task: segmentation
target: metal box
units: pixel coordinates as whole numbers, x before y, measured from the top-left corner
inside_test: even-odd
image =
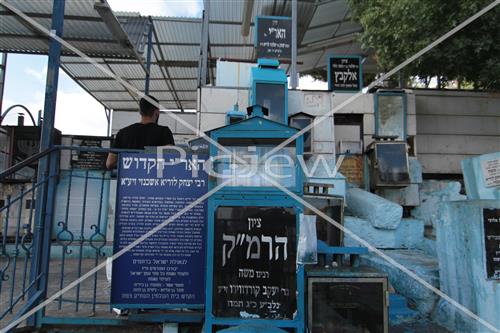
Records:
[[[377,141],[370,144],[368,151],[371,189],[375,189],[378,187],[405,187],[410,185],[409,165],[408,158],[407,145],[405,142],[395,141]]]
[[[330,196],[331,195],[304,195],[304,200],[305,200],[319,210],[334,220],[343,225],[344,202],[343,198]],[[316,222],[317,238],[323,241],[330,246],[343,246],[343,240],[344,236],[342,230],[337,228],[321,217],[317,216]],[[304,215],[318,215],[306,207],[304,207]]]
[[[388,306],[387,277],[380,273],[367,273],[350,271],[342,273],[331,271],[323,272],[317,276],[308,272],[307,284],[308,332],[315,333],[347,332],[352,333],[388,333]]]

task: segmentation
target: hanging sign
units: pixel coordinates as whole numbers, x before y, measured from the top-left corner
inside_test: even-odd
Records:
[[[350,92],[354,91],[358,91],[362,89],[362,70],[361,57],[357,56],[330,56],[328,63],[328,78],[329,90]]]
[[[269,17],[263,16],[256,18],[256,48],[257,58],[289,59],[291,58],[291,44],[292,20],[288,17]]]

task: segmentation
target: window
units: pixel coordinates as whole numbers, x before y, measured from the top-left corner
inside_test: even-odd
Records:
[[[289,125],[300,130],[305,128],[312,124],[314,117],[304,113],[300,113],[290,117]],[[312,153],[312,128],[311,128],[303,134],[304,140],[304,153]]]
[[[281,123],[285,123],[285,86],[281,84],[256,83],[256,93],[255,104],[261,105],[269,110],[269,119]]]

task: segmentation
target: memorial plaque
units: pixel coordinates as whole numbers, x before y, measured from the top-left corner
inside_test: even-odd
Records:
[[[294,209],[278,207],[253,207],[225,206],[217,208],[215,214],[213,292],[213,314],[217,317],[235,317],[269,319],[293,319],[294,314],[297,310],[296,297],[296,215]]]
[[[328,76],[329,90],[338,91],[358,91],[362,89],[362,83],[361,60],[360,56],[333,56],[329,58],[328,67]]]
[[[73,151],[71,157],[71,164],[72,168],[76,169],[93,170],[105,170],[106,166],[107,152],[101,152],[87,151],[81,150],[83,151]],[[73,136],[71,140],[72,141],[71,145],[74,146],[86,147],[99,148],[110,148],[110,140],[105,137],[81,136]]]
[[[190,209],[161,229],[118,258],[113,262],[112,279],[111,302],[115,307],[165,308],[180,305],[184,307],[204,304],[205,251],[206,217],[206,200]],[[207,193],[208,184],[207,175],[201,168],[205,158],[187,155],[185,159],[175,161],[173,155],[165,155],[161,158],[157,158],[156,154],[134,153],[120,153],[114,244],[114,253],[116,253],[202,196]],[[157,170],[162,169],[163,176],[158,177]]]
[[[289,59],[291,58],[291,36],[292,22],[289,17],[257,17],[257,31],[256,46],[257,58]]]
[[[498,159],[494,159],[481,161],[481,165],[485,187],[500,187],[500,158],[496,158]]]
[[[308,278],[309,290],[309,328],[312,333],[337,332],[360,332],[381,333],[386,332],[386,320],[385,285],[382,279],[364,278]]]
[[[485,252],[486,270],[487,278],[490,279],[500,280],[500,209],[496,208],[483,208],[483,215],[484,231],[485,241]]]

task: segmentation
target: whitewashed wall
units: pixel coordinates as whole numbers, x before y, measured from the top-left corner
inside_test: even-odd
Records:
[[[174,139],[177,144],[185,143],[196,136],[194,131],[186,126],[185,123],[190,124],[195,130],[197,126],[197,113],[191,112],[179,113],[181,112],[163,112],[160,117],[159,122],[160,125],[168,126],[174,134]],[[114,111],[112,115],[112,134],[116,134],[120,129],[139,121],[140,121],[140,116],[139,112],[121,111]]]
[[[500,94],[448,91],[418,90],[407,90],[407,134],[411,136],[417,135],[417,154],[425,173],[461,174],[460,161],[469,156],[500,151]],[[225,115],[237,102],[240,110],[245,111],[248,104],[248,88],[203,87],[200,93],[199,113],[173,113],[195,128],[205,131],[225,125]],[[323,91],[291,91],[289,93],[289,116],[302,111],[318,117],[325,114],[342,103],[353,95],[349,93],[334,93]],[[365,148],[373,141],[372,136],[375,130],[374,121],[374,94],[362,94],[357,99],[335,112],[341,114],[363,114],[363,139]],[[313,129],[313,149],[316,154],[335,154],[335,141],[333,121],[333,119],[324,121]],[[160,124],[169,126],[174,134],[177,143],[183,143],[195,137],[195,133],[184,125],[166,114],[161,115]],[[115,134],[119,129],[139,120],[139,112],[113,112],[112,130]]]
[[[364,149],[373,141],[372,137],[375,133],[374,94],[362,94],[350,103],[336,111],[335,114],[363,114],[363,137]],[[407,127],[406,131],[407,135],[412,136],[416,135],[416,118],[415,99],[412,94],[407,94]],[[354,95],[351,93],[336,93],[332,95],[332,102],[333,108],[337,107]]]
[[[228,111],[232,110],[234,105],[237,103],[240,111],[246,112],[246,108],[248,107],[248,98],[249,90],[245,88],[233,88],[211,87],[204,87],[201,91],[201,96],[200,111],[198,126],[201,131],[207,131],[225,125],[225,118]]]
[[[289,90],[289,116],[302,112],[309,114],[318,118],[326,114],[332,109],[330,97],[331,93],[323,91],[311,91]],[[335,139],[333,121],[333,117],[331,114],[328,118],[316,123],[312,130],[312,149],[314,154],[332,155],[334,160],[335,148]]]
[[[452,91],[412,90],[411,94],[415,97],[415,102],[417,117],[417,147],[418,159],[422,164],[424,173],[444,173],[461,174],[460,161],[471,156],[500,151],[500,94],[478,93],[474,92]]]

